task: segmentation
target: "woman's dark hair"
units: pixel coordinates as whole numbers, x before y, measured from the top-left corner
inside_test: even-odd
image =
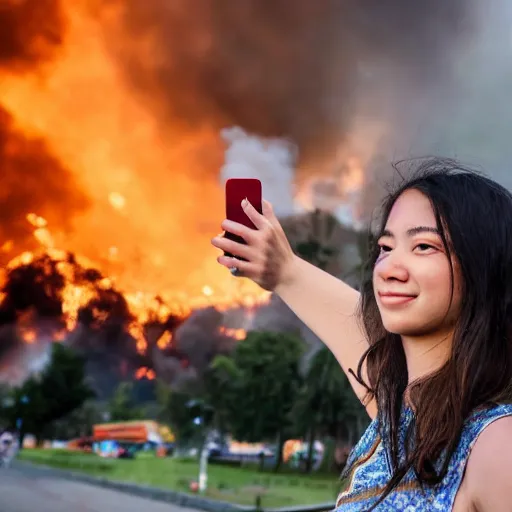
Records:
[[[380,249],[376,244],[380,231],[371,240],[370,255],[361,290],[361,316],[370,346],[358,365],[357,378],[377,401],[379,425],[386,425],[394,474],[380,497],[379,504],[397,485],[412,467],[420,484],[434,485],[444,478],[452,455],[459,441],[464,422],[472,412],[481,407],[511,401],[512,363],[511,323],[512,317],[512,195],[506,189],[480,173],[464,167],[455,161],[444,159],[422,159],[398,163],[394,166],[402,181],[384,202],[380,227],[382,232],[395,201],[405,190],[416,189],[429,198],[447,254],[457,262],[461,279],[461,311],[455,327],[451,356],[439,370],[412,383],[407,391],[409,399],[415,410],[415,427],[409,433],[405,462],[400,462],[398,455],[398,428],[408,381],[406,360],[400,336],[387,332],[384,328],[374,294],[371,275]],[[404,165],[415,170],[406,179],[402,171]],[[362,368],[366,361],[368,384],[363,381]],[[452,297],[454,268],[450,261],[452,277]]]

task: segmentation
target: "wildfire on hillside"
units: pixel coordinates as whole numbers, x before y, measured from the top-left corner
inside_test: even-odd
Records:
[[[187,302],[182,300],[149,295],[142,292],[122,293],[111,278],[105,276],[88,260],[56,248],[45,218],[29,213],[26,220],[34,227],[34,235],[41,247],[35,251],[26,251],[10,260],[1,274],[0,287],[0,324],[11,322],[15,323],[17,336],[27,344],[36,343],[38,339],[62,341],[80,325],[85,326],[92,331],[107,330],[116,324],[133,338],[134,349],[142,358],[151,358],[149,344],[163,353],[170,354],[175,329],[188,318],[193,310],[211,306],[211,288],[205,284],[203,296]],[[212,305],[220,311],[233,307],[244,307],[249,316],[253,308],[268,301],[268,294],[246,295],[225,297],[225,301]],[[237,340],[245,339],[245,330],[220,327],[219,334]],[[156,375],[154,369],[144,365],[135,370],[135,378],[153,380]]]
[[[0,237],[0,326],[2,330],[0,357],[11,350],[16,338],[29,346],[77,337],[85,327],[91,340],[98,331],[111,344],[120,332],[125,332],[133,342],[132,364],[137,378],[154,379],[153,349],[171,355],[174,331],[194,310],[213,306],[221,311],[241,305],[250,309],[267,300],[269,295],[247,280],[236,279],[215,263],[216,253],[208,241],[218,230],[223,214],[223,193],[215,171],[204,175],[204,167],[219,168],[223,155],[217,128],[200,128],[191,132],[168,125],[174,144],[164,144],[158,123],[118,73],[118,61],[108,52],[101,16],[110,16],[106,6],[99,15],[88,0],[66,3],[55,0],[30,0],[10,3],[0,10],[0,173],[2,183]],[[27,22],[37,16],[45,21],[44,28]],[[2,372],[16,372],[12,364],[3,362]],[[95,351],[94,341],[80,342]]]
[[[293,171],[295,196],[309,205],[332,203],[332,212],[346,190],[366,186],[363,172],[388,127],[387,106],[402,89],[381,87],[378,72],[383,61],[392,61],[415,86],[431,81],[446,60],[446,44],[454,32],[452,23],[467,1],[430,1],[428,11],[406,0],[385,3],[366,0],[331,2],[301,0],[264,2],[202,2],[200,6],[187,1],[81,0],[1,0],[0,19],[0,358],[19,340],[34,349],[41,342],[77,340],[97,355],[97,344],[131,343],[140,378],[151,378],[153,350],[170,353],[177,341],[176,328],[199,308],[225,310],[241,305],[250,317],[270,296],[250,281],[233,277],[216,263],[216,252],[210,244],[224,215],[223,192],[218,179],[226,150],[218,134],[227,126],[239,126],[260,136],[289,138],[299,146],[302,161]],[[329,173],[338,157],[348,165],[334,181],[305,194],[309,178]],[[372,105],[362,93],[374,95],[376,85],[383,91],[384,118],[368,124],[368,112],[359,105]],[[214,317],[212,336],[242,339],[246,325],[220,328]],[[282,199],[276,173],[269,177],[272,193]],[[243,172],[252,172],[251,164],[266,164],[265,158],[244,163]],[[0,360],[0,373],[11,367],[10,360]],[[99,339],[89,334],[101,330]]]

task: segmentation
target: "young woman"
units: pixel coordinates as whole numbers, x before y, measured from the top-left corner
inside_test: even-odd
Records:
[[[242,206],[257,228],[253,230],[225,219],[221,228],[245,238],[246,246],[217,236],[211,243],[218,248],[247,260],[218,256],[219,263],[277,293],[334,353],[373,421],[351,454],[344,473],[349,485],[338,497],[337,511],[451,511],[512,512],[512,338],[512,194],[492,180],[446,160],[421,160],[416,172],[389,196],[383,207],[382,223],[372,243],[368,272],[360,294],[343,283],[295,256],[269,203],[265,203],[262,216],[246,201]]]

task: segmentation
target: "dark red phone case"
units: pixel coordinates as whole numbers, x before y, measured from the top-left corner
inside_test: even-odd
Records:
[[[260,179],[250,178],[233,178],[227,180],[225,188],[226,192],[226,218],[254,229],[255,227],[251,220],[246,215],[241,205],[243,199],[247,198],[249,201],[259,213],[262,213],[262,185]],[[245,243],[244,239],[227,231],[224,236],[239,243]],[[228,256],[233,256],[229,253],[224,253]]]

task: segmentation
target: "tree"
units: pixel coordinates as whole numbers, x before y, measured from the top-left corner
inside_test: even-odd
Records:
[[[224,402],[224,413],[229,422],[231,432],[238,441],[257,442],[273,439],[277,441],[276,470],[280,467],[282,460],[282,451],[286,434],[291,427],[290,413],[301,384],[300,363],[304,350],[304,343],[298,336],[288,333],[250,332],[244,341],[237,344],[232,356],[232,364],[218,357],[214,359],[213,367],[217,369],[217,375],[224,373],[224,384],[231,398]],[[218,403],[218,398],[213,402]],[[225,378],[227,375],[231,380]]]
[[[366,417],[366,411],[354,393],[350,384],[341,367],[332,353],[327,347],[322,347],[311,359],[304,383],[293,411],[293,415],[299,432],[307,436],[309,449],[305,468],[307,472],[311,470],[315,438],[321,433],[329,435],[339,442],[345,437],[350,443],[354,435],[359,433]]]
[[[50,361],[41,373],[30,377],[20,386],[13,389],[13,405],[6,411],[8,416],[11,427],[19,426],[20,432],[21,443],[25,432],[30,432],[40,441],[49,424],[65,416],[81,406],[85,401],[94,397],[94,393],[85,381],[85,360],[69,348],[61,344],[56,343],[52,345]]]
[[[134,386],[132,382],[125,381],[120,383],[116,389],[109,403],[108,411],[109,409],[110,420],[114,422],[119,421],[127,421],[143,419],[144,417],[144,410],[136,405],[133,395]]]
[[[290,222],[291,219],[283,219],[283,227],[296,254],[307,261],[325,271],[336,274],[338,273],[337,263],[340,253],[340,245],[339,241],[340,233],[343,229],[337,219],[332,214],[317,209],[312,212],[300,222],[297,220]]]
[[[196,441],[201,442],[203,433],[203,425],[197,425],[194,420],[204,413],[199,406],[200,399],[197,390],[180,390],[172,389],[167,385],[157,380],[157,401],[159,405],[159,410],[158,419],[170,426],[179,443],[183,445]]]
[[[213,423],[215,427],[222,435],[226,433],[230,430],[230,420],[232,413],[239,407],[237,392],[237,383],[241,382],[242,375],[233,358],[225,355],[219,355],[214,359],[205,373],[204,377],[205,385],[205,399],[211,407],[213,411]]]
[[[103,416],[101,407],[93,401],[86,401],[83,405],[64,417],[51,423],[46,430],[45,434],[54,439],[65,440],[93,435],[93,425],[103,422]]]
[[[0,431],[8,427],[8,413],[14,402],[12,394],[12,389],[5,383],[0,383]]]

